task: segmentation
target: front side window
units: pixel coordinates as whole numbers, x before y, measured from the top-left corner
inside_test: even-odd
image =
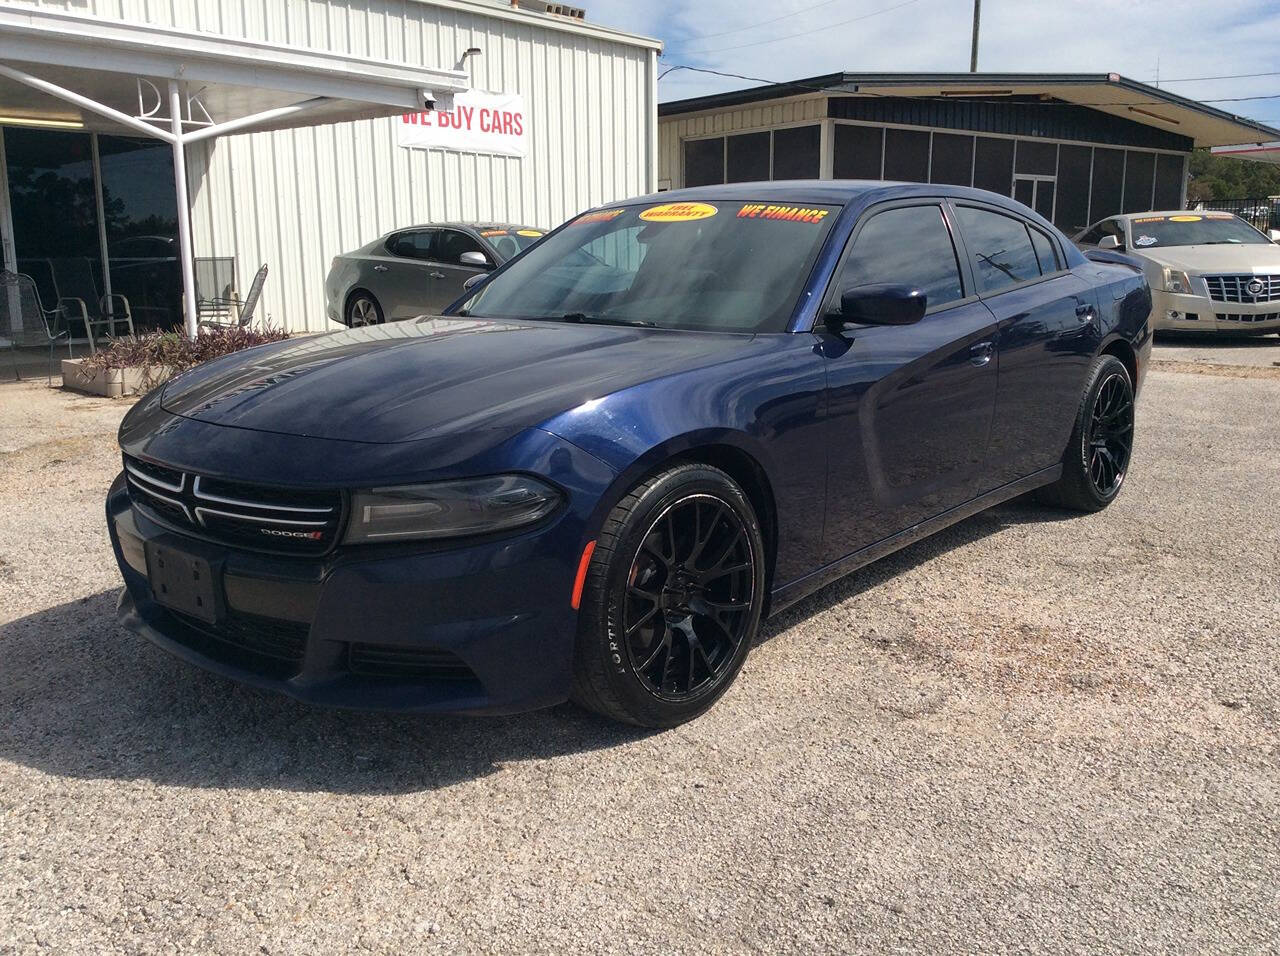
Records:
[[[989,293],[1017,283],[1037,278],[1041,275],[1040,265],[1026,226],[1021,220],[992,211],[968,206],[958,206],[957,213],[965,243],[974,261],[980,290]]]
[[[478,240],[468,234],[454,230],[442,230],[437,238],[434,257],[436,261],[449,264],[460,264],[462,254],[468,252],[479,252],[484,254],[484,250]]]
[[[841,272],[838,293],[855,286],[874,284],[893,284],[919,288],[925,292],[929,309],[936,308],[964,297],[958,261],[948,228],[939,205],[923,205],[891,209],[877,213],[858,232]]]
[[[785,331],[805,283],[836,216],[838,206],[714,200],[621,206],[585,213],[535,246],[484,285],[463,306],[462,313],[487,318],[520,318],[732,332]]]

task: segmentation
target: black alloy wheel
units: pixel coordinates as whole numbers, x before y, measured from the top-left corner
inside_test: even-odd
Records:
[[[1099,497],[1112,498],[1118,492],[1127,472],[1132,449],[1134,426],[1134,398],[1127,374],[1112,373],[1103,380],[1094,401],[1091,417],[1088,442],[1090,451],[1089,476]]]
[[[663,700],[681,700],[700,694],[723,676],[749,631],[755,574],[754,559],[744,520],[723,501],[712,495],[694,493],[667,506],[642,538],[628,573],[623,623],[626,648],[633,671],[650,692]]]
[[[1096,357],[1089,368],[1070,440],[1062,460],[1062,475],[1054,483],[1037,491],[1038,497],[1048,504],[1079,511],[1096,512],[1108,506],[1118,495],[1129,472],[1135,432],[1135,395],[1129,369],[1112,354],[1103,354]]]
[[[741,487],[724,471],[695,461],[673,464],[637,484],[615,505],[604,521],[588,564],[580,607],[571,696],[577,703],[614,719],[649,727],[671,727],[694,718],[710,707],[731,686],[754,641],[763,609],[766,577],[764,539],[755,510]]]

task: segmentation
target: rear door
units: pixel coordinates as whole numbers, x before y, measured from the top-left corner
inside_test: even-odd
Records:
[[[828,308],[847,287],[877,283],[906,284],[924,289],[929,305],[923,321],[911,326],[863,326],[838,335],[818,330],[827,360],[829,459],[825,561],[836,560],[973,498],[983,467],[996,396],[998,360],[993,316],[976,296],[968,268],[954,241],[947,208],[941,200],[915,200],[872,208],[857,226],[826,302]]]
[[[388,321],[412,318],[430,311],[428,304],[431,296],[431,257],[437,229],[414,229],[391,235],[385,245],[385,254],[371,257],[367,267],[372,272],[365,278],[365,284],[378,300]]]
[[[965,201],[954,203],[955,215],[980,293],[997,321],[996,345],[1000,356],[997,396],[983,492],[1019,479],[1061,462],[1079,404],[1085,371],[1099,343],[1097,305],[1092,288],[1085,280],[1063,267],[1066,259],[1056,236],[1005,209]]]

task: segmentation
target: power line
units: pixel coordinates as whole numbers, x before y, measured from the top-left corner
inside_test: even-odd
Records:
[[[701,55],[739,50],[773,43],[823,32],[900,9],[918,2],[920,0],[906,0],[904,2],[855,17],[797,33],[729,47],[710,49],[681,51],[681,55]]]
[[[716,33],[694,34],[686,36],[684,40],[701,40],[719,37],[749,30],[779,22],[804,13],[830,5],[838,0],[824,0],[822,2],[767,20],[746,26]]]
[[[1245,74],[1211,76],[1191,77],[1187,78],[1161,79],[1161,83],[1195,82],[1206,81],[1250,78],[1280,76],[1280,71],[1273,71],[1271,72],[1265,72]]]

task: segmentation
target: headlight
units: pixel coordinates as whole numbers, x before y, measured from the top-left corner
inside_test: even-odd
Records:
[[[518,475],[501,475],[489,477],[355,491],[352,496],[351,515],[344,540],[347,544],[416,539],[433,539],[490,533],[512,529],[535,522],[552,512],[562,500],[556,489],[530,476]]]
[[[1164,289],[1169,292],[1177,294],[1195,294],[1190,277],[1186,272],[1166,267],[1164,271]]]

